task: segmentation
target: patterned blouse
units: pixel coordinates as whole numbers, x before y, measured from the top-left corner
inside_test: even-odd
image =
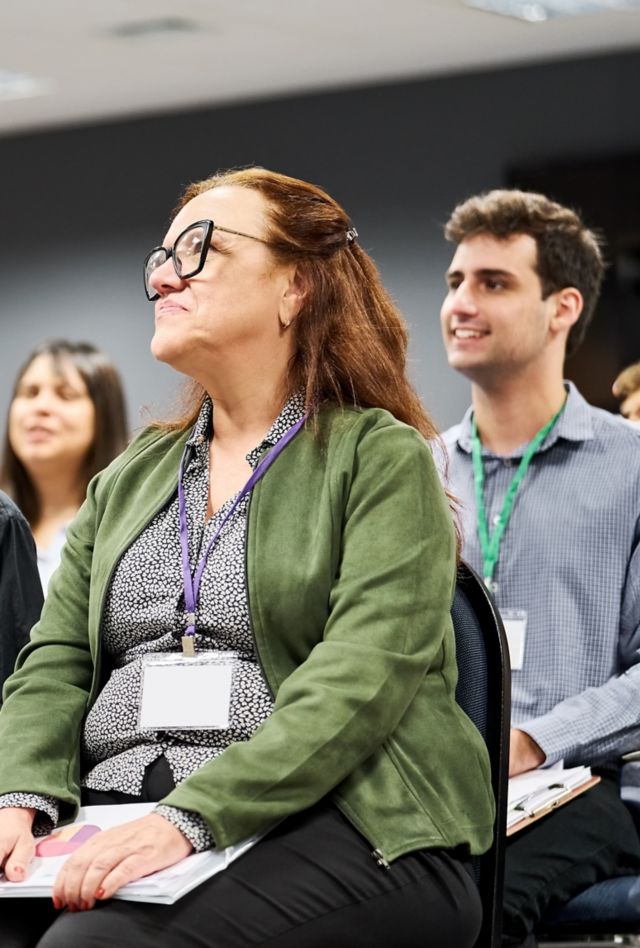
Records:
[[[143,656],[149,653],[180,652],[185,620],[177,490],[124,554],[114,572],[106,599],[102,627],[103,650],[112,672],[85,721],[82,744],[83,760],[88,769],[82,784],[91,789],[140,795],[146,767],[164,754],[177,784],[236,741],[247,740],[272,711],[272,698],[256,653],[247,600],[245,560],[248,496],[242,499],[230,517],[209,556],[201,581],[197,618],[196,650],[222,650],[234,652],[228,727],[224,729],[143,731],[138,724]],[[189,532],[189,553],[192,571],[236,498],[230,498],[208,521],[206,517],[209,480],[209,442],[213,429],[214,409],[207,398],[188,442],[192,452],[185,468],[184,484]],[[155,810],[179,828],[198,852],[215,844],[207,825],[198,814],[159,804]],[[262,442],[246,456],[253,470],[264,451],[274,445],[304,414],[304,397],[299,393],[290,398]],[[58,801],[39,795],[15,792],[0,797],[0,806],[35,806],[46,819],[36,820],[35,832],[49,832],[58,817]]]

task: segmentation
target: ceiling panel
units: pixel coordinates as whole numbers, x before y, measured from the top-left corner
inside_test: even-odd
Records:
[[[640,11],[629,10],[555,19],[533,25],[464,6],[460,0],[274,0],[187,0],[178,4],[164,0],[112,0],[108,5],[91,0],[57,0],[44,6],[40,0],[23,0],[16,4],[3,4],[0,44],[0,70],[30,75],[46,84],[46,91],[32,98],[0,99],[0,135],[225,103],[371,83],[426,77],[433,75],[640,47]]]

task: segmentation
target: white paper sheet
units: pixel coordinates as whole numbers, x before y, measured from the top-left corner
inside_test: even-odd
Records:
[[[0,873],[0,897],[50,897],[57,873],[69,854],[77,848],[90,833],[97,832],[140,818],[155,809],[154,803],[143,803],[111,806],[92,806],[80,808],[77,821],[59,828],[50,836],[37,841],[40,854],[35,857],[29,867],[26,879],[19,883],[8,882]],[[224,869],[257,842],[259,837],[253,837],[236,846],[190,855],[173,866],[122,887],[113,897],[123,900],[171,904],[199,884]],[[68,850],[65,854],[55,855],[56,849]]]

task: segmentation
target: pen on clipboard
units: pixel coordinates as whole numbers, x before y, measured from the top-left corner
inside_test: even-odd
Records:
[[[549,791],[567,789],[564,784],[558,783],[553,783],[541,789],[534,791],[525,797],[512,808],[515,811],[522,812],[528,816],[534,815],[537,807],[553,801],[548,800]]]

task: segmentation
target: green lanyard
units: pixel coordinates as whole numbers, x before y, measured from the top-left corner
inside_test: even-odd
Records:
[[[482,448],[477,429],[475,417],[472,417],[472,456],[475,494],[477,511],[477,526],[483,562],[484,583],[491,589],[493,576],[498,561],[501,542],[510,518],[516,494],[524,478],[532,459],[547,436],[557,422],[564,408],[564,403],[551,420],[539,430],[527,447],[505,496],[495,529],[490,537],[484,497],[484,470],[482,458]]]

